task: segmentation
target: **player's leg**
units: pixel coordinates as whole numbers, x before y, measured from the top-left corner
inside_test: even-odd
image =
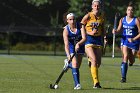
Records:
[[[88,66],[91,67],[91,61],[89,57],[87,55],[88,62]]]
[[[97,67],[98,68],[100,67],[101,63],[102,51],[102,49],[100,48],[96,48],[95,50],[95,54],[97,55],[95,55],[97,63]],[[101,88],[99,81],[99,76],[96,77],[98,77],[98,81],[94,86],[94,88]],[[98,75],[98,69],[97,68],[97,75]]]
[[[139,51],[137,52],[137,56],[140,60],[140,48]]]
[[[77,59],[78,64],[78,68],[80,68],[82,62],[83,54],[78,54]]]
[[[98,86],[97,85],[99,86],[95,88],[101,88],[100,84],[99,83],[98,73],[98,69],[96,57],[95,51],[96,49],[92,47],[86,47],[85,49],[87,54],[91,61],[91,66],[90,70],[91,68],[91,73],[93,80],[94,86]]]
[[[102,51],[102,49],[100,48],[96,48],[95,52],[96,54],[97,65],[98,67],[99,68],[101,64]]]
[[[74,89],[81,89],[81,87],[79,77],[79,68],[77,60],[77,54],[72,60],[72,73],[75,85],[74,84]]]
[[[128,47],[124,46],[123,46],[122,50],[123,56],[123,60],[121,64],[121,70],[122,78],[120,82],[124,83],[125,81],[126,83],[126,78],[128,66],[128,62],[127,64],[128,60]]]
[[[139,45],[139,49],[137,53],[137,56],[140,60],[140,43]]]
[[[133,66],[133,65],[135,61],[136,52],[131,50],[132,49],[129,49],[129,53],[128,58],[129,62],[129,66]]]
[[[82,59],[83,55],[81,54],[77,54],[77,68],[79,69],[81,65],[82,61]],[[77,74],[77,81],[79,81],[78,85],[77,83],[74,89],[81,89],[80,80],[80,73],[78,69]]]

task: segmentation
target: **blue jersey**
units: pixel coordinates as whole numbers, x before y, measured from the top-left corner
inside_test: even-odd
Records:
[[[123,28],[123,37],[130,38],[132,38],[136,36],[137,34],[138,36],[138,29],[136,23],[136,17],[133,18],[131,22],[128,23],[126,20],[127,16],[126,18],[125,16],[122,22]]]
[[[77,31],[75,32],[71,31],[70,27],[71,26],[67,25],[66,26],[68,33],[69,47],[70,53],[74,53],[75,49],[75,47],[76,43],[80,41],[82,39],[80,27],[80,23],[76,23],[76,25]],[[84,51],[84,44],[80,46],[80,48],[77,53],[82,53],[83,55]]]
[[[133,42],[129,43],[131,42],[128,42],[128,38],[132,38],[138,35],[138,29],[136,23],[136,17],[135,17],[129,22],[127,22],[127,16],[123,18],[122,22],[123,32],[123,36],[121,40],[121,44],[122,46],[126,46],[131,49],[138,50],[139,48],[138,44],[139,46],[139,41],[137,40]]]

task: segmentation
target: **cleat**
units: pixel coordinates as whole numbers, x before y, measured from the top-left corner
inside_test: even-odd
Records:
[[[120,82],[122,83],[126,83],[126,78],[122,78]]]
[[[69,65],[68,60],[69,59],[65,59],[64,61],[64,65],[63,69],[66,73],[68,69],[68,63]]]
[[[99,83],[97,83],[92,87],[95,88],[102,88]]]
[[[79,84],[77,84],[75,88],[74,86],[74,90],[78,90],[81,89],[81,85]]]

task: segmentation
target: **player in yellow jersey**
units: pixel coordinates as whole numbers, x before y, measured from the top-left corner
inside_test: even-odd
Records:
[[[104,29],[104,18],[101,12],[101,1],[99,0],[93,0],[92,3],[92,11],[85,15],[83,18],[81,22],[81,23],[86,26],[85,27],[87,35],[87,39],[85,43],[85,51],[91,62],[91,67],[90,67],[94,85],[93,88],[101,88],[98,75],[98,68],[100,67],[101,63],[102,50],[103,44],[103,38],[105,34]]]

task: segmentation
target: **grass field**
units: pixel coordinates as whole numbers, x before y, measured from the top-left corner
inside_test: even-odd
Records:
[[[88,67],[86,58],[83,59],[83,62],[80,69],[81,79],[82,90],[73,90],[73,80],[70,69],[66,74],[65,74],[59,84],[59,89],[56,90],[52,90],[48,87],[50,83],[54,83],[61,71],[63,66],[63,60],[66,58],[63,56],[43,56],[13,55],[0,55],[0,93],[139,93],[140,89],[140,63],[138,59],[136,59],[136,62],[133,67],[129,67],[127,79],[127,83],[123,84],[120,83],[120,66],[121,58],[113,58],[115,59],[109,58],[103,58],[102,60],[102,64],[99,70],[99,72],[101,84],[103,88],[101,89],[94,89],[91,87],[93,87],[89,68]]]

